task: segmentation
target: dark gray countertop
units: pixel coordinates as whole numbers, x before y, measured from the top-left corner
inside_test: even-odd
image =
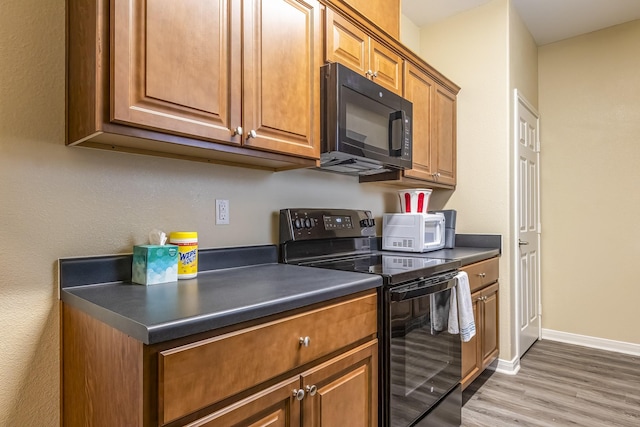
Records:
[[[441,259],[457,259],[461,261],[461,266],[467,265],[494,257],[500,255],[500,250],[492,248],[457,247],[452,249],[444,249],[437,251],[425,253],[424,256]]]
[[[60,300],[80,310],[146,344],[154,344],[251,320],[299,308],[382,286],[382,278],[376,275],[320,269],[277,263],[277,248],[270,245],[243,248],[209,249],[199,251],[199,272],[197,278],[170,283],[148,286],[130,284],[131,255],[59,259],[60,285]],[[458,247],[422,254],[427,257],[458,259],[465,265],[500,255],[500,248]]]
[[[325,270],[282,264],[264,264],[259,265],[200,272],[198,278],[151,286],[136,285],[127,282],[71,287],[61,291],[62,301],[83,311],[146,344],[153,344],[234,324],[298,308],[365,290],[378,288],[382,283],[382,278],[373,275]]]

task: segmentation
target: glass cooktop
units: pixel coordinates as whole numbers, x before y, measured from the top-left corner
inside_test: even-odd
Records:
[[[397,284],[426,277],[430,277],[441,272],[457,269],[460,263],[456,260],[442,259],[424,257],[410,256],[398,254],[370,254],[345,258],[318,261],[305,263],[305,266],[366,273],[377,274],[382,276],[386,284]]]

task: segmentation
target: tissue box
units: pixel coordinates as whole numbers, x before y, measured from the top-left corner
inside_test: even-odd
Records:
[[[132,272],[132,282],[144,285],[150,285],[177,281],[178,261],[178,246],[174,245],[136,245],[133,249]]]

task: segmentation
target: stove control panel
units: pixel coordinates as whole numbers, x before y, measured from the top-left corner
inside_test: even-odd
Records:
[[[292,241],[349,237],[376,237],[376,223],[370,211],[342,209],[281,209],[279,229],[280,243]]]

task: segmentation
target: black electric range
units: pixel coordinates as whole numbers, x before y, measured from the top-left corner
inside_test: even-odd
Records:
[[[458,260],[430,258],[427,253],[414,253],[382,251],[376,232],[376,223],[371,211],[342,209],[282,209],[280,213],[280,260],[284,263],[380,275],[383,279],[383,286],[379,291],[379,362],[379,418],[383,427],[414,427],[430,425],[447,426],[459,426],[461,421],[461,393],[459,385],[461,370],[460,337],[446,331],[451,293],[460,264]]]

